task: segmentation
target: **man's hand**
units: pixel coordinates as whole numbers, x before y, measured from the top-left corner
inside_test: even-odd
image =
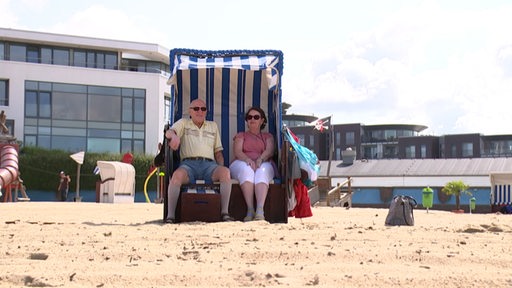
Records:
[[[170,129],[166,131],[165,136],[168,140],[168,144],[169,146],[172,150],[176,150],[179,148],[180,144],[180,138]]]

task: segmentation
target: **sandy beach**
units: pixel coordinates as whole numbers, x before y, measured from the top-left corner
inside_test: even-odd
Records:
[[[444,211],[415,209],[415,226],[384,226],[387,209],[313,207],[313,217],[303,219],[289,218],[288,224],[270,224],[266,222],[251,222],[162,224],[162,204],[141,203],[125,204],[27,202],[23,203],[0,203],[0,253],[0,287],[254,287],[307,287],[311,286],[328,287],[512,287],[512,216],[493,214],[456,214]]]

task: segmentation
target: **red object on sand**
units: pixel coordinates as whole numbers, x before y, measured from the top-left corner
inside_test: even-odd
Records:
[[[300,179],[295,179],[293,187],[294,189],[296,200],[296,205],[293,210],[289,211],[288,215],[289,217],[304,218],[313,216],[311,208],[310,201],[307,188]]]

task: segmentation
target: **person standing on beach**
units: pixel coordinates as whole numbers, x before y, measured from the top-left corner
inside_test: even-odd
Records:
[[[198,99],[194,99],[190,104],[189,110],[190,118],[183,118],[174,123],[165,133],[170,148],[176,151],[179,147],[181,161],[180,165],[174,172],[171,177],[168,189],[168,209],[165,223],[175,223],[175,213],[177,203],[180,193],[180,188],[182,184],[193,183],[197,180],[208,180],[220,182],[221,205],[221,219],[224,221],[233,221],[234,219],[230,216],[228,211],[231,192],[231,181],[230,170],[224,166],[224,158],[222,152],[223,149],[217,124],[215,122],[206,120],[207,107],[205,101]]]
[[[61,202],[62,201],[66,201],[67,199],[68,192],[69,188],[69,184],[71,181],[71,179],[69,175],[66,175],[64,171],[59,172],[60,178],[58,189],[59,194]]]

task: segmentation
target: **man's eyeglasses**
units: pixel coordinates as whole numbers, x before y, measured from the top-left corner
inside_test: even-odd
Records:
[[[198,111],[200,110],[204,112],[208,110],[207,109],[206,107],[190,107],[190,109],[192,109],[197,112]]]
[[[254,118],[256,120],[258,120],[262,117],[259,115],[247,115],[246,118],[246,120],[250,120]]]

